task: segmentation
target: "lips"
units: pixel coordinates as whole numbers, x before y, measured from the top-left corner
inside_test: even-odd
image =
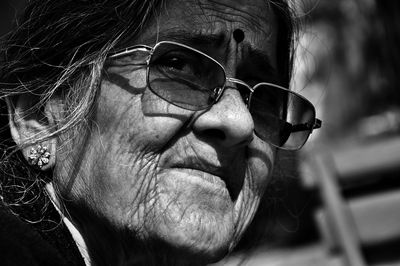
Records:
[[[240,171],[235,171],[236,168],[234,164],[230,164],[229,167],[219,166],[206,160],[202,160],[197,157],[195,158],[191,157],[186,157],[184,162],[179,162],[175,163],[167,168],[178,169],[180,171],[184,171],[191,175],[199,177],[215,186],[220,187],[227,189],[229,193],[232,200],[236,199],[241,189],[241,185],[244,177],[240,178],[240,181],[236,180],[240,175],[241,177]]]
[[[177,167],[172,167],[175,169],[179,169],[179,170],[187,172],[189,174],[194,175],[200,177],[211,184],[223,187],[226,187],[226,184],[222,175],[217,172],[210,171],[205,169],[198,169],[194,167],[190,166],[182,166]]]

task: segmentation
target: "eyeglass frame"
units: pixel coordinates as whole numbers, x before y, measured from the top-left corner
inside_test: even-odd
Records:
[[[108,55],[108,58],[113,59],[129,55],[138,51],[144,51],[149,53],[144,63],[134,64],[139,66],[141,65],[146,66],[146,84],[152,92],[164,100],[176,106],[187,110],[196,111],[206,110],[206,109],[210,108],[219,101],[228,86],[226,86],[227,82],[239,84],[247,88],[250,92],[249,96],[245,99],[242,98],[247,108],[249,109],[253,93],[257,87],[263,85],[275,87],[294,95],[307,102],[312,108],[314,119],[314,123],[308,123],[292,125],[291,132],[305,131],[309,130],[310,132],[304,142],[295,149],[290,149],[274,144],[267,140],[263,140],[280,149],[287,150],[299,150],[307,141],[314,129],[322,128],[322,121],[316,117],[316,111],[314,106],[308,99],[301,95],[277,84],[266,82],[260,82],[252,87],[243,81],[239,79],[228,77],[222,64],[212,57],[201,51],[184,44],[172,41],[158,41],[153,47],[151,46],[140,44],[127,47],[112,53]],[[205,108],[197,109],[190,109],[180,106],[169,100],[165,99],[152,89],[149,85],[150,64],[152,56],[156,48],[163,44],[170,44],[179,46],[200,54],[217,64],[222,70],[224,74],[225,81],[222,87],[217,87],[212,90],[217,94],[213,98],[213,103]],[[257,136],[257,133],[254,129],[254,132]]]

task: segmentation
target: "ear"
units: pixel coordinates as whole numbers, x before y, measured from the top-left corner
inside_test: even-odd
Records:
[[[39,140],[56,131],[58,126],[58,122],[62,119],[63,103],[58,96],[53,96],[43,105],[39,105],[39,97],[29,94],[16,95],[18,96],[8,97],[6,100],[9,116],[9,124],[12,138],[22,152],[25,159],[32,165],[36,165],[42,170],[47,170],[53,168],[56,161],[57,137],[46,138],[42,141]],[[38,160],[31,160],[36,157],[37,159],[48,158],[44,164],[38,163]],[[44,155],[45,149],[49,154]]]

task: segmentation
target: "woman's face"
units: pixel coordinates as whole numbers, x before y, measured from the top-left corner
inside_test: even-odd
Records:
[[[120,57],[107,62],[94,115],[94,121],[81,146],[72,148],[73,152],[66,159],[60,154],[57,169],[59,186],[64,196],[83,202],[117,228],[129,230],[136,233],[141,240],[158,239],[180,250],[202,255],[211,260],[220,258],[233,246],[249,223],[257,207],[272,170],[274,150],[269,144],[259,139],[253,132],[254,124],[249,112],[234,84],[224,92],[220,101],[207,110],[196,112],[177,107],[156,96],[147,88],[145,68],[133,64],[131,58]],[[208,53],[224,66],[228,76],[239,78],[250,84],[272,81],[276,66],[276,45],[277,26],[272,12],[264,0],[240,1],[174,0],[167,3],[132,44],[144,44],[152,46],[158,41],[165,40],[175,41],[189,45]],[[232,36],[235,29],[243,30],[245,37],[239,44]],[[263,69],[263,65],[271,65],[272,69]]]

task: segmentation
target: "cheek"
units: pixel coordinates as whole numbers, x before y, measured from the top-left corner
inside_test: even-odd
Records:
[[[256,211],[267,185],[271,182],[271,177],[275,155],[275,150],[269,145],[255,137],[252,143],[249,147],[248,154],[248,164],[247,171],[242,190],[235,206],[235,220],[238,221],[238,228],[237,235],[241,235],[252,219]]]
[[[107,138],[107,140],[114,139],[118,139],[119,143],[122,147],[131,146],[146,146],[153,150],[157,150],[157,147],[163,146],[181,130],[183,125],[193,114],[193,112],[181,109],[161,99],[147,88],[136,94],[126,90],[114,84],[104,81],[99,98],[96,121],[101,132],[101,135]]]
[[[148,88],[140,94],[133,94],[109,82],[103,82],[101,91],[98,100],[94,126],[91,128],[90,147],[86,160],[91,169],[85,171],[89,179],[88,183],[91,187],[90,192],[95,202],[95,208],[103,212],[116,223],[135,224],[132,220],[143,204],[150,205],[149,200],[152,196],[155,185],[155,177],[157,172],[159,158],[163,150],[182,128],[184,124],[190,117],[191,113],[172,106],[155,95]]]
[[[270,183],[276,154],[276,149],[267,143],[261,140],[256,136],[249,148],[248,153],[248,169],[250,178],[249,179],[249,189],[258,195],[262,195],[267,185]]]

